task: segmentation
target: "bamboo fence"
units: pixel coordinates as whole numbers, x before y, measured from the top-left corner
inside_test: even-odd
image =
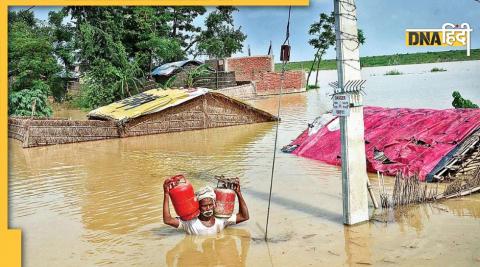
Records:
[[[22,142],[22,147],[33,147],[47,145],[70,143],[108,139],[119,137],[118,130],[115,122],[111,121],[87,120],[83,121],[71,120],[56,118],[39,118],[17,117],[9,118],[9,137],[16,139]]]

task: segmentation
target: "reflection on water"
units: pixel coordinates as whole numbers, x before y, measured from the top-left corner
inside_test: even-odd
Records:
[[[18,169],[20,165],[23,172],[28,171],[27,179],[12,181],[12,185],[19,190],[28,188],[29,194],[35,194],[46,200],[33,204],[37,206],[51,206],[56,201],[47,197],[58,191],[63,195],[58,198],[55,209],[63,209],[67,212],[76,212],[70,208],[80,209],[85,228],[95,230],[108,230],[114,233],[123,234],[144,224],[161,220],[161,210],[158,202],[163,193],[163,179],[183,172],[197,187],[210,180],[217,174],[242,175],[243,169],[244,153],[239,153],[245,146],[259,138],[272,128],[272,123],[241,126],[233,130],[229,127],[202,131],[139,137],[98,142],[80,143],[29,149],[11,146],[12,155],[23,156],[24,160],[12,157],[13,169]],[[16,198],[17,194],[10,195],[19,206],[19,217],[31,210],[30,202],[25,203],[26,198]],[[212,135],[216,141],[211,143]]]
[[[246,260],[248,252],[250,248],[250,243],[251,237],[248,231],[241,229],[229,229],[229,231],[216,236],[194,236],[186,235],[179,243],[166,253],[166,260],[167,266],[246,266]]]
[[[25,149],[16,140],[9,140],[10,226],[24,229],[24,266],[81,266],[104,265],[127,266],[198,266],[202,265],[239,266],[314,266],[384,264],[435,266],[440,265],[475,265],[480,263],[479,221],[480,215],[480,194],[447,201],[410,207],[401,212],[388,213],[375,218],[372,222],[353,227],[344,227],[342,223],[341,173],[338,167],[284,153],[277,152],[268,232],[270,243],[266,244],[264,239],[275,132],[275,123],[259,124],[71,144]],[[228,229],[221,236],[202,238],[188,237],[162,223],[163,178],[184,173],[196,188],[207,184],[214,185],[213,175],[239,176],[250,213],[250,221]],[[330,104],[329,89],[322,89],[283,96],[278,139],[279,148],[293,139],[317,116],[325,112]],[[277,96],[249,101],[254,105],[276,114]],[[433,98],[422,101],[430,106],[442,107],[443,100]],[[74,111],[68,116],[81,118],[85,113]],[[436,87],[440,93],[450,92],[450,87]],[[388,98],[388,93],[378,91],[375,97]],[[408,96],[397,100],[408,105]],[[370,175],[373,186],[378,185],[374,175]],[[394,180],[386,178],[385,185],[390,186]]]
[[[371,225],[367,223],[362,224],[350,227],[345,226],[344,228],[345,250],[346,256],[347,254],[346,263],[349,266],[362,265],[372,265],[372,255],[370,247],[372,246],[371,233],[370,231]]]

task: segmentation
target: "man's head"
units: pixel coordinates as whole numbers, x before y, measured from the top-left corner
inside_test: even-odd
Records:
[[[214,191],[211,187],[207,186],[202,188],[196,192],[197,199],[199,202],[199,206],[200,212],[203,217],[208,217],[206,218],[213,216],[215,204],[216,196]]]

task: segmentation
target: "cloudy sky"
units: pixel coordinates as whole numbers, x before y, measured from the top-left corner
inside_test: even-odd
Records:
[[[456,24],[467,22],[474,29],[471,36],[472,48],[480,48],[480,2],[473,0],[404,0],[398,1],[376,0],[363,0],[357,1],[357,10],[358,26],[365,32],[366,42],[361,48],[360,52],[362,56],[366,56],[416,52],[450,50],[450,47],[405,47],[405,28],[441,28],[442,24],[448,22]],[[278,55],[279,48],[285,37],[285,31],[288,15],[288,7],[239,7],[240,11],[235,14],[235,22],[248,36],[244,44],[244,52],[237,55],[246,55],[248,45],[250,46],[252,55],[267,54],[270,39],[274,47],[274,54]],[[311,60],[314,50],[308,44],[308,29],[310,24],[318,20],[319,13],[330,13],[333,9],[333,0],[311,0],[309,7],[293,7],[291,16],[290,41],[292,48],[292,61]],[[49,11],[59,7],[36,7],[32,10],[39,19],[46,19]],[[332,48],[327,54],[325,58],[334,58],[335,54]],[[198,18],[196,22],[199,25],[203,24],[203,18]]]

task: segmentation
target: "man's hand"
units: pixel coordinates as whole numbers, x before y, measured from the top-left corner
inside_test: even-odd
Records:
[[[170,193],[168,192],[174,187],[173,182],[170,178],[166,178],[168,179],[165,179],[163,186],[164,190],[164,194],[166,195]]]
[[[241,193],[241,188],[239,179],[237,177],[236,181],[234,181],[233,185],[233,189],[236,193],[238,198],[239,204],[239,211],[236,215],[236,223],[239,223],[245,221],[249,219],[249,214],[247,206],[243,197]]]
[[[233,185],[233,189],[237,194],[241,193],[241,188],[239,180],[238,180],[234,182]]]

